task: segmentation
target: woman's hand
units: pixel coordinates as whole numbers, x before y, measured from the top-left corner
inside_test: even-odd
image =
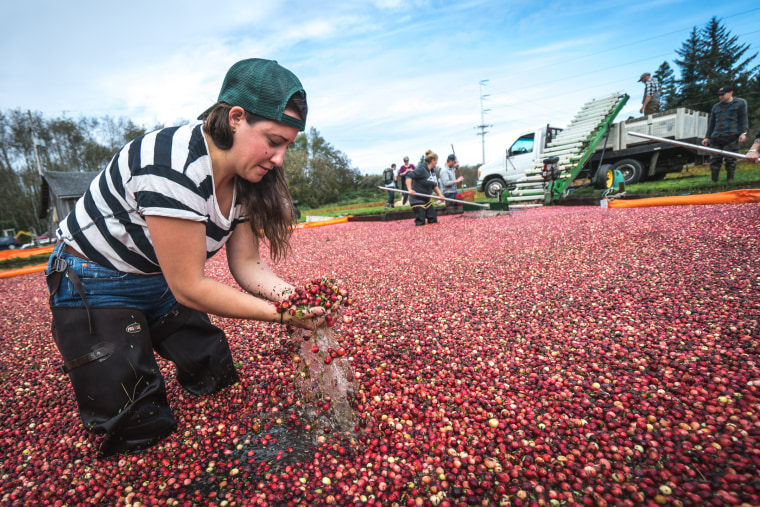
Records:
[[[760,148],[760,144],[759,143],[755,143],[751,148],[746,155],[746,160],[752,163],[758,163],[759,158],[758,153],[758,148]]]
[[[287,312],[283,313],[283,323],[292,325],[296,327],[311,331],[313,331],[325,323],[326,309],[318,306],[316,307],[311,307],[309,311],[299,316],[291,315]]]

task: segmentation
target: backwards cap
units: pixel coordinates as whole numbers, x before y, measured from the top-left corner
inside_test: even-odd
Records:
[[[302,93],[305,101],[306,94],[300,81],[292,72],[281,66],[274,60],[252,58],[237,62],[230,68],[225,77],[217,102],[223,102],[233,106],[238,106],[250,113],[294,127],[301,131],[305,130],[305,118],[302,120],[285,113],[285,107],[292,96],[297,93]],[[210,107],[201,117],[211,110]]]

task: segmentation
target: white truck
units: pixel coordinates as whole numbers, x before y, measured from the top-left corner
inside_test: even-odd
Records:
[[[577,177],[593,179],[601,165],[611,166],[612,170],[620,170],[627,186],[640,181],[662,179],[668,173],[681,171],[684,165],[700,160],[701,156],[694,150],[626,135],[630,131],[697,144],[706,134],[709,114],[684,108],[678,109],[620,121],[611,124],[605,140],[599,143]],[[547,125],[520,135],[506,151],[506,156],[479,167],[477,188],[491,198],[499,198],[505,189],[515,187],[517,183],[524,179],[537,160],[544,158],[544,152],[563,129]]]

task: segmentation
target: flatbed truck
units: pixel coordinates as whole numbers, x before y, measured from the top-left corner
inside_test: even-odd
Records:
[[[617,93],[587,102],[566,129],[546,125],[520,135],[510,146],[499,160],[485,164],[479,168],[477,187],[490,198],[500,198],[505,190],[510,190],[512,198],[530,201],[527,196],[550,193],[549,201],[564,196],[574,180],[588,179],[598,188],[609,187],[615,170],[621,172],[625,185],[662,179],[666,174],[681,171],[684,165],[701,161],[702,155],[695,149],[629,136],[627,132],[637,132],[697,145],[706,133],[709,114],[684,108],[613,122],[629,97],[625,94]],[[554,179],[544,168],[544,160],[556,157]],[[539,182],[544,182],[542,192],[538,192]],[[555,181],[546,189],[547,179]],[[562,184],[555,184],[558,178]]]

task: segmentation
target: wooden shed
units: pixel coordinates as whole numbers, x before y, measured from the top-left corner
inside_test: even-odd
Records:
[[[49,233],[54,233],[60,221],[72,210],[77,200],[85,193],[93,179],[97,176],[98,172],[70,172],[44,171],[42,178],[41,194],[42,204],[40,210],[40,219],[46,219]]]

